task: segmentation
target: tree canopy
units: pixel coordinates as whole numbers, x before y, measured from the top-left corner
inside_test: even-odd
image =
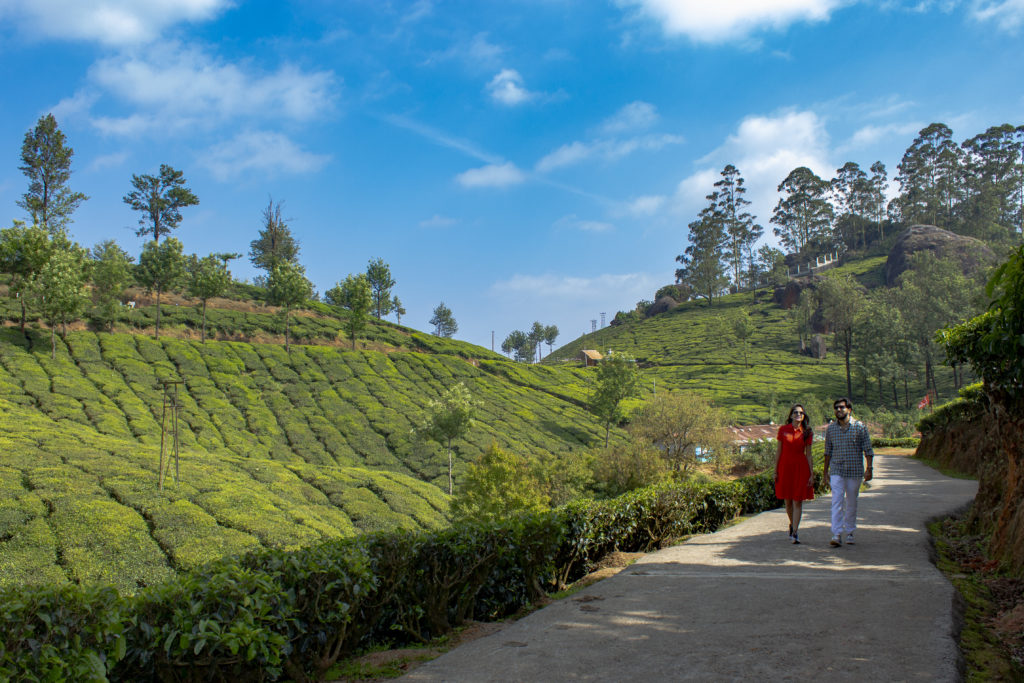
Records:
[[[183,173],[166,164],[161,164],[158,175],[133,175],[131,183],[134,189],[122,198],[124,203],[140,213],[139,223],[140,227],[135,233],[140,236],[152,235],[153,241],[159,243],[161,235],[167,235],[178,226],[182,219],[180,209],[199,204],[199,199],[185,184]]]
[[[26,132],[21,151],[22,164],[19,168],[29,180],[29,187],[18,201],[18,206],[29,212],[32,222],[51,232],[62,231],[71,220],[71,216],[80,203],[88,199],[84,193],[72,191],[68,186],[71,172],[70,168],[74,151],[65,142],[65,135],[59,128],[56,120],[52,114],[46,114],[39,119],[34,129]]]

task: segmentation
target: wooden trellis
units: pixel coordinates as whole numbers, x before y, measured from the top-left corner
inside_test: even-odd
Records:
[[[163,390],[163,407],[161,421],[161,435],[158,486],[159,490],[163,489],[166,471],[170,469],[171,460],[169,452],[165,469],[165,446],[167,430],[167,421],[168,411],[170,411],[172,426],[172,448],[175,473],[174,478],[177,485],[180,476],[179,457],[179,442],[178,415],[181,406],[178,395],[178,386],[183,384],[183,380],[160,380]]]

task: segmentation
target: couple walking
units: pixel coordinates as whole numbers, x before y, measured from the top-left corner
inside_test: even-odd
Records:
[[[852,419],[852,403],[847,397],[834,402],[835,420],[826,428],[823,477],[831,488],[831,547],[842,546],[844,535],[846,544],[853,544],[856,527],[857,498],[861,481],[871,481],[873,452],[867,428],[863,423]],[[789,536],[794,544],[800,543],[798,534],[803,502],[814,498],[812,455],[813,432],[803,406],[798,404],[792,407],[786,423],[780,427],[777,437],[779,444],[775,462],[776,482],[776,496],[784,501],[789,522]]]

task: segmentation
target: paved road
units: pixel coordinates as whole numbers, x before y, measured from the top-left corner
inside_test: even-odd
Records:
[[[829,548],[828,498],[807,503],[798,547],[788,543],[784,510],[763,513],[734,526],[649,555],[617,575],[532,614],[494,634],[465,644],[410,673],[403,681],[543,681],[804,680],[819,674],[829,681],[959,681],[959,653],[955,642],[954,589],[930,561],[926,521],[965,505],[975,496],[976,482],[948,478],[907,457],[882,455],[874,458],[875,480],[870,490],[861,493],[857,545]]]

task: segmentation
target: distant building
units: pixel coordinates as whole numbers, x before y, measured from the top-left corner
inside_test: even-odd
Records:
[[[603,358],[602,354],[595,350],[581,350],[579,357],[579,360],[583,363],[584,367],[596,366]]]

